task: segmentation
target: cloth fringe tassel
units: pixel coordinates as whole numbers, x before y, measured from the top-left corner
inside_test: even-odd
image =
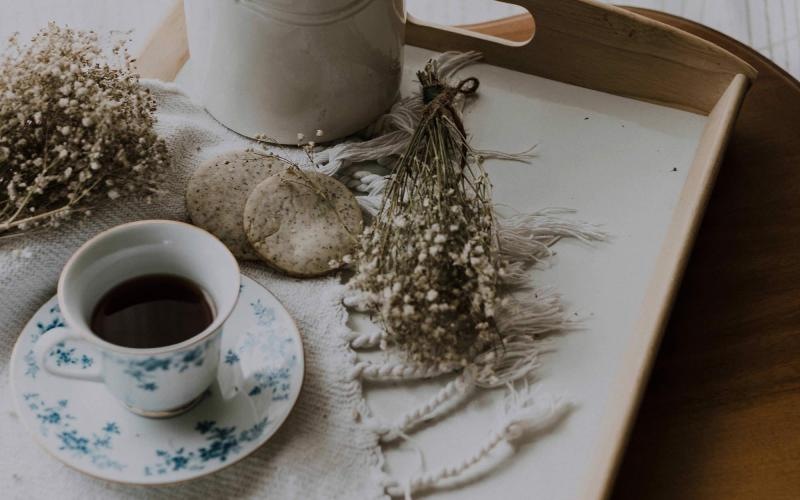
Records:
[[[403,437],[421,424],[444,416],[464,402],[479,388],[489,389],[507,386],[509,390],[504,416],[483,445],[476,452],[459,463],[430,474],[421,473],[404,483],[390,481],[386,484],[389,495],[409,497],[413,493],[469,477],[478,464],[488,461],[489,456],[504,443],[511,444],[529,431],[543,430],[557,422],[569,411],[570,405],[547,397],[540,398],[527,389],[528,378],[539,365],[539,354],[548,346],[547,336],[573,328],[575,324],[566,319],[559,295],[553,289],[537,289],[530,285],[529,269],[552,258],[554,244],[563,238],[573,238],[587,243],[605,239],[605,234],[594,225],[565,218],[573,210],[552,208],[530,213],[501,214],[498,206],[497,211],[498,242],[502,256],[509,264],[501,279],[505,299],[497,310],[496,322],[502,345],[477,355],[467,367],[452,364],[430,365],[401,362],[376,363],[365,361],[356,362],[350,375],[353,379],[384,381],[429,379],[452,373],[458,374],[429,400],[388,424],[371,415],[366,421],[385,442]],[[400,154],[404,152],[424,110],[422,96],[415,94],[396,103],[390,111],[365,131],[366,141],[347,142],[317,153],[315,159],[320,172],[337,176],[358,194],[357,199],[364,210],[373,215],[380,210],[384,190],[390,180],[391,170]],[[446,52],[436,59],[442,75],[449,80],[459,70],[480,60],[480,53]],[[380,333],[354,334],[348,339],[354,350],[380,347],[385,337]],[[345,306],[362,311],[369,308],[357,291],[350,290],[344,300]],[[481,157],[523,161],[530,156],[526,154],[512,155],[490,151],[477,151]],[[390,173],[385,175],[360,167],[350,167],[365,162],[375,162]],[[514,383],[524,382],[527,388],[521,394],[514,390]]]
[[[504,277],[506,295],[498,310],[496,317],[497,327],[502,339],[500,345],[477,355],[471,364],[464,369],[458,364],[421,364],[409,362],[378,363],[363,361],[356,364],[350,376],[372,381],[388,381],[430,379],[458,371],[462,371],[433,397],[420,406],[409,411],[392,422],[385,422],[373,417],[369,423],[385,443],[403,437],[419,425],[447,414],[449,409],[456,408],[478,388],[491,389],[527,379],[539,365],[539,355],[548,346],[547,336],[569,330],[576,325],[566,318],[559,294],[552,288],[533,288],[528,285],[530,267],[552,256],[551,246],[560,239],[566,237],[591,242],[604,239],[604,234],[592,225],[560,219],[554,215],[570,211],[549,209],[532,214],[522,214],[504,219],[500,225],[500,242],[513,242],[504,253],[518,273]],[[350,339],[352,348],[374,347],[382,342],[382,332],[363,335],[354,334]],[[346,304],[360,305],[358,293],[347,297]]]
[[[315,153],[315,163],[319,172],[329,175],[335,175],[357,193],[364,193],[356,197],[360,205],[368,214],[375,215],[381,207],[382,193],[388,182],[388,175],[382,175],[366,170],[345,173],[344,169],[348,166],[368,162],[375,162],[390,171],[400,155],[405,151],[425,108],[422,95],[418,92],[413,95],[402,99],[395,103],[388,113],[379,118],[375,123],[366,129],[363,135],[367,139],[342,143]],[[445,52],[436,57],[440,75],[448,81],[460,70],[479,61],[483,57],[479,52]],[[485,151],[479,153],[486,158],[517,159],[524,156]]]
[[[403,482],[389,480],[385,485],[387,493],[392,496],[410,499],[412,494],[447,486],[451,487],[466,483],[482,475],[489,468],[498,463],[497,456],[498,449],[506,445],[509,449],[506,456],[513,454],[516,444],[527,438],[531,438],[537,433],[543,432],[558,424],[569,412],[572,408],[571,404],[539,391],[533,391],[526,387],[519,392],[510,387],[502,416],[479,448],[459,462],[429,473],[422,471]]]

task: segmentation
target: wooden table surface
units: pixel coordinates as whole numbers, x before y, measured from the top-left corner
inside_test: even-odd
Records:
[[[754,50],[708,27],[660,12],[630,8],[639,13],[705,38],[748,61],[760,74],[745,99],[704,218],[615,483],[611,499],[800,500],[800,83]],[[469,26],[475,30],[512,39],[527,39],[531,21],[523,15],[500,22]]]
[[[702,37],[741,57],[759,70],[759,76],[745,99],[693,250],[619,473],[612,499],[800,499],[800,84],[760,54],[722,34],[693,22],[652,11],[637,11]]]
[[[653,11],[631,9],[709,40],[748,61],[760,74],[745,99],[693,250],[611,497],[640,500],[677,499],[730,500],[743,499],[794,500],[800,498],[800,83],[757,52],[714,30],[681,18]],[[188,56],[182,19],[168,19],[144,50],[159,52],[153,67],[143,68],[148,75],[171,80]],[[525,16],[471,27],[476,30],[514,38],[531,31]],[[174,53],[163,52],[169,46]]]

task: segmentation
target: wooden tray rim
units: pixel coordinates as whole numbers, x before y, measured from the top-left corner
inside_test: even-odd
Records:
[[[635,328],[640,333],[624,355],[622,373],[614,382],[605,425],[613,431],[606,434],[583,498],[605,498],[609,493],[656,353],[726,146],[746,91],[757,73],[750,65],[723,49],[698,37],[624,9],[588,0],[508,0],[533,12],[536,20],[536,34],[529,44],[498,43],[496,38],[459,28],[435,26],[410,18],[407,27],[407,44],[433,50],[477,50],[483,52],[487,63],[553,80],[708,115],[707,121],[647,289]],[[138,69],[142,77],[172,81],[189,58],[187,35],[182,0],[177,0],[160,26],[154,32],[137,58]],[[602,56],[609,71],[598,72],[595,65],[584,74],[576,64],[552,65],[555,48],[559,46],[558,60],[568,60],[561,49],[566,46],[570,55],[589,49]],[[693,85],[689,99],[681,86],[668,87],[676,81]],[[618,62],[635,54],[637,67]],[[653,87],[653,74],[658,82],[666,82],[666,87]],[[577,15],[584,21],[574,23]],[[676,64],[685,70],[676,71]],[[617,76],[609,77],[616,70]]]

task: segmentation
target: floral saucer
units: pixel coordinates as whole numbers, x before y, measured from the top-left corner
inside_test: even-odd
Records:
[[[16,344],[11,359],[11,385],[20,420],[46,450],[69,466],[98,478],[127,483],[157,485],[189,480],[215,472],[242,459],[257,449],[277,431],[296,402],[303,380],[304,362],[301,336],[292,318],[275,297],[253,280],[243,276],[238,304],[224,328],[218,383],[210,388],[205,399],[190,411],[174,418],[159,420],[137,416],[125,409],[100,383],[57,377],[37,365],[32,349],[42,335],[63,324],[55,296],[43,305],[25,327]],[[52,349],[48,362],[78,370],[88,369],[94,362],[90,347],[69,341]]]

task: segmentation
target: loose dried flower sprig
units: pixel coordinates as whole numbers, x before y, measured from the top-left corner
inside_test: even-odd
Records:
[[[264,134],[258,134],[254,138],[260,145],[261,149],[247,148],[248,152],[278,159],[284,162],[287,166],[287,175],[280,178],[282,182],[287,182],[296,184],[306,188],[313,192],[319,197],[320,201],[337,219],[355,246],[359,243],[359,235],[352,233],[339,212],[324,190],[313,177],[307,175],[299,164],[270,150],[270,145],[277,144],[276,140]],[[298,141],[297,145],[306,155],[310,169],[315,167],[314,154],[316,145],[314,141],[303,142],[306,136],[298,132],[297,137]],[[332,260],[331,265],[332,270],[341,267],[341,263]],[[324,136],[324,130],[318,129],[315,134],[318,139]]]
[[[385,195],[383,205],[373,225],[365,230],[356,260],[357,268],[351,287],[360,291],[367,306],[378,315],[385,329],[384,342],[400,347],[415,361],[468,364],[479,353],[500,342],[495,321],[495,312],[501,301],[497,292],[498,282],[507,268],[500,256],[491,199],[491,185],[480,158],[468,145],[462,121],[454,106],[454,100],[476,91],[478,84],[476,79],[468,79],[453,87],[439,80],[436,63],[432,61],[418,75],[427,106],[406,150],[399,160]]]
[[[9,41],[9,48],[0,60],[0,236],[18,234],[36,226],[57,226],[63,219],[76,214],[88,215],[99,202],[133,194],[147,200],[160,188],[163,170],[168,164],[166,145],[153,131],[155,100],[147,89],[140,86],[122,39],[113,45],[110,58],[103,53],[98,35],[93,32],[77,31],[50,23],[23,47],[15,35]]]

